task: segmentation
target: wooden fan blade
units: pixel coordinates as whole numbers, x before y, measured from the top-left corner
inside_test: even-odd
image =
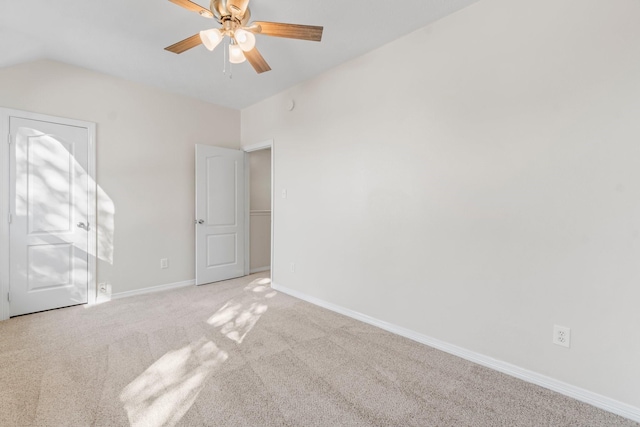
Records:
[[[191,1],[187,0],[168,0],[173,3],[182,7],[188,10],[196,12],[202,16],[209,18],[213,18],[213,15],[210,10],[206,9],[195,3]]]
[[[258,48],[253,48],[252,50],[244,53],[246,58],[253,67],[258,74],[272,70],[268,64],[257,49]]]
[[[254,32],[270,36],[296,39],[314,41],[322,41],[323,26],[315,26],[292,24],[258,21],[253,23],[252,27],[255,27]]]
[[[165,50],[178,54],[182,53],[203,43],[201,39],[200,34],[195,35],[190,37],[165,48]]]

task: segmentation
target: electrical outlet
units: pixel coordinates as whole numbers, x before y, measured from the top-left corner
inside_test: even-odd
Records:
[[[164,258],[160,260],[160,267],[161,269],[165,269],[168,268],[168,259]]]
[[[288,194],[287,189],[283,189],[282,192],[282,197],[283,199],[287,199]]]
[[[99,286],[99,292],[102,293],[106,294],[107,292],[107,284],[105,283],[100,283]]]
[[[562,346],[569,348],[571,340],[571,329],[563,326],[554,325],[553,334],[553,343]]]
[[[293,274],[295,271],[295,263],[292,262],[290,265],[290,269]]]

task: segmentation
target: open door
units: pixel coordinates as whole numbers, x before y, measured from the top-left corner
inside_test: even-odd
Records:
[[[243,151],[204,145],[196,145],[196,284],[198,285],[225,280],[243,276],[245,267],[245,186],[244,155]]]
[[[95,227],[89,220],[90,179],[87,171],[88,165],[89,133],[88,128],[18,117],[10,117],[10,288],[10,315],[14,316],[84,303],[88,303],[89,267],[88,244],[90,227]]]

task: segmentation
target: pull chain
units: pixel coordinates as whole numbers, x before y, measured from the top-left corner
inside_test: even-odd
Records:
[[[224,55],[223,56],[224,60],[223,69],[223,74],[229,76],[229,79],[233,79],[232,66],[232,65],[229,59],[229,46],[231,42],[230,40],[225,37],[223,44]],[[228,69],[227,68],[228,65]],[[227,73],[228,70],[228,74]]]
[[[226,38],[224,39],[223,40],[223,65],[223,74],[226,75],[227,73],[227,68],[226,70],[227,64],[227,55],[228,51],[227,46],[227,42]]]

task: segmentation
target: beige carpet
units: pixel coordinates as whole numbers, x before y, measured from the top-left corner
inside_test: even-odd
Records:
[[[129,298],[91,307],[75,307],[21,317],[0,323],[0,426],[398,426],[632,426],[637,424],[579,402],[273,291],[265,273],[231,281]]]

